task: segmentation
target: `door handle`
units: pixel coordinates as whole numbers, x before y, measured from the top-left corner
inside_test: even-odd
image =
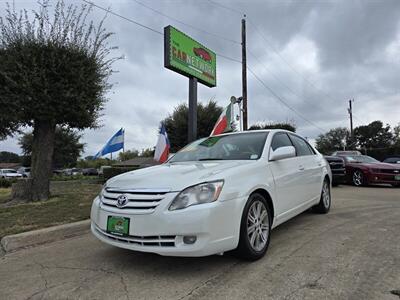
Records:
[[[299,166],[299,170],[302,171],[306,170],[305,169],[304,166]]]

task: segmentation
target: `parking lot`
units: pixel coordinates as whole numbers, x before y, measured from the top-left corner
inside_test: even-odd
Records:
[[[245,299],[399,299],[400,289],[400,189],[381,187],[356,188],[348,186],[340,186],[333,189],[333,205],[328,215],[318,215],[306,212],[273,230],[269,251],[263,259],[252,263],[241,261],[230,255],[195,258],[174,258],[133,252],[108,246],[98,241],[90,234],[46,245],[24,250],[1,257],[0,264],[0,289],[1,299]]]

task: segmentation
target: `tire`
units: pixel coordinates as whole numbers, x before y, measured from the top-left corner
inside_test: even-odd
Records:
[[[400,183],[396,183],[394,184],[390,184],[393,186],[391,187],[398,188],[400,187]]]
[[[352,184],[355,186],[361,186],[366,185],[364,173],[360,170],[355,170],[352,175]]]
[[[272,221],[272,211],[267,202],[264,196],[258,193],[253,193],[249,198],[244,208],[241,221],[239,244],[237,248],[234,252],[235,255],[245,260],[254,261],[259,259],[264,256],[269,246]],[[251,233],[248,232],[250,228]]]
[[[317,213],[324,214],[328,213],[330,209],[331,205],[331,194],[330,185],[328,179],[325,179],[323,183],[321,194],[320,201],[318,204],[313,207],[313,211]]]

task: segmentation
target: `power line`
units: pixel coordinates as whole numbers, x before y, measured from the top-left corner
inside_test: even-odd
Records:
[[[242,12],[238,10],[224,5],[212,0],[209,0],[207,1],[215,5],[230,11],[235,12],[235,13],[240,15],[242,16],[246,16],[245,13]]]
[[[327,132],[326,131],[326,130],[320,127],[305,117],[294,108],[287,103],[285,99],[277,94],[261,80],[262,79],[258,77],[252,69],[248,67],[249,72],[255,77],[255,79],[259,81],[274,97],[288,108],[298,115],[301,118],[316,128],[323,133]]]
[[[320,130],[322,132],[326,131],[320,127],[306,118],[296,110],[287,103],[283,98],[278,95],[270,88],[248,67],[247,69],[251,72],[254,77],[277,99],[287,107],[298,115],[304,120]],[[140,23],[136,21],[113,12],[110,10],[95,4],[92,2],[85,0],[81,0],[84,2],[94,6],[95,7],[120,18],[143,28],[151,31],[158,34],[163,35],[164,35],[164,33],[148,26]],[[215,53],[219,56],[226,59],[234,62],[241,63],[241,60],[236,59],[219,53]]]
[[[153,32],[161,35],[164,36],[164,33],[148,26],[138,22],[134,20],[123,16],[119,14],[115,13],[109,9],[105,8],[86,0],[81,0],[84,2],[94,6],[95,7],[120,18],[131,23]],[[240,63],[242,62],[238,59],[233,58],[223,54],[216,52],[216,55],[223,58],[234,62]]]
[[[85,0],[81,0],[84,2],[104,11],[125,20],[143,28],[147,29],[155,33],[162,35],[164,35],[164,33],[148,26],[140,23],[136,21],[123,16],[114,12],[113,12],[109,9],[107,9],[98,5],[97,5],[90,1]]]
[[[250,20],[252,19],[249,19],[249,23],[254,26],[254,27],[256,31],[259,35],[265,42],[268,46],[289,68],[306,82],[312,87],[327,97],[334,101],[336,101],[335,99],[318,87],[312,82],[302,74],[294,67],[293,67],[291,63],[281,55],[277,49],[274,48],[270,42],[258,28],[255,24],[255,23]]]
[[[271,71],[266,66],[262,61],[262,60],[255,55],[252,51],[248,50],[249,54],[269,73],[275,80],[281,82],[279,83],[291,92],[291,93],[297,97],[302,101],[311,105],[316,105],[313,103],[305,99],[296,92],[291,88],[282,80]],[[347,119],[347,115],[346,117],[343,117],[343,119]],[[324,112],[327,113],[327,111]]]
[[[188,23],[182,21],[178,19],[168,15],[145,4],[137,0],[131,0],[142,6],[160,15],[176,22],[185,26],[189,27],[202,33],[210,35],[219,39],[222,39],[229,42],[240,45],[240,42],[230,39],[218,34],[213,33],[197,27]]]
[[[311,86],[326,96],[334,101],[336,101],[335,99],[318,87],[312,82],[308,79],[302,74],[294,67],[293,67],[291,63],[281,55],[277,49],[274,48],[270,42],[258,28],[254,22],[249,18],[247,18],[247,19],[252,26],[254,26],[255,30],[268,46],[291,70],[299,76]],[[246,16],[244,13],[238,10],[228,6],[224,5],[212,0],[207,0],[211,3],[215,5],[238,14]]]

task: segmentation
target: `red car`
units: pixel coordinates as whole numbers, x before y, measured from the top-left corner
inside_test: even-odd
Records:
[[[339,155],[345,159],[346,177],[346,181],[356,186],[359,186],[373,184],[382,184],[380,183],[390,184],[397,187],[400,186],[400,166],[392,165],[394,164],[383,163],[369,156],[363,155]]]
[[[213,59],[212,58],[209,52],[206,50],[202,48],[193,48],[193,51],[195,55],[201,58],[205,61],[209,62]]]

